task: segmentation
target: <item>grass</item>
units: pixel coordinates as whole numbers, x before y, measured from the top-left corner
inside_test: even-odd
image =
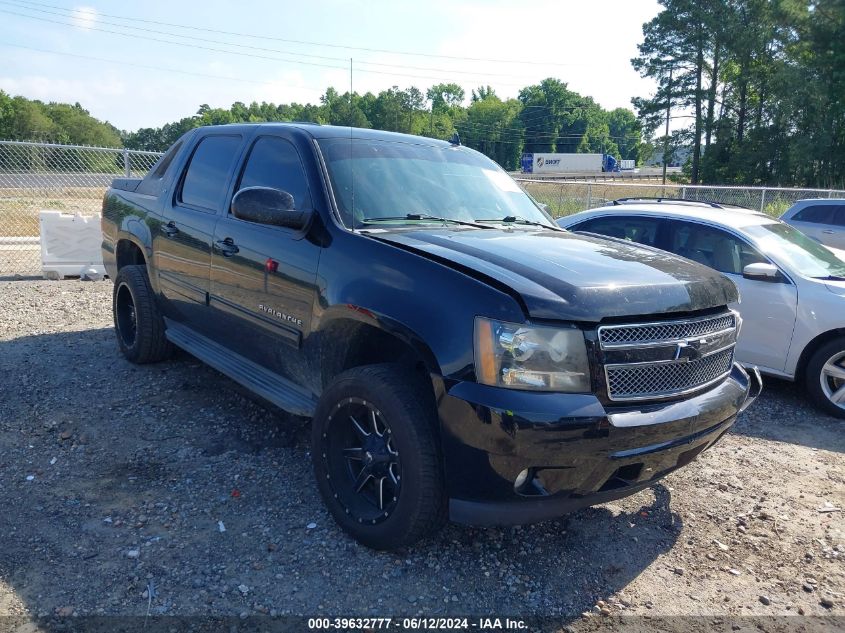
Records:
[[[101,187],[81,188],[0,189],[0,237],[39,236],[39,210],[52,209],[73,213],[95,213],[100,211],[103,192]],[[588,184],[576,183],[535,182],[523,184],[524,189],[538,201],[548,205],[553,217],[561,217],[606,204],[616,199],[628,197],[677,197],[684,191],[677,186],[650,184],[646,186],[635,186],[631,183],[609,183],[597,182]],[[731,189],[704,189],[696,191],[701,199],[738,205],[754,209],[760,209],[760,191],[737,188]],[[763,211],[773,217],[779,217],[800,195],[772,190],[768,192]],[[693,190],[687,189],[686,193],[689,200]]]
[[[40,232],[39,215],[40,210],[59,210],[64,212],[89,214],[101,212],[103,188],[95,188],[33,189],[0,189],[0,237],[25,237],[38,236]]]
[[[762,190],[739,187],[733,188],[687,188],[682,185],[670,185],[653,184],[635,186],[631,183],[605,183],[600,181],[592,183],[570,183],[540,182],[522,183],[523,188],[539,202],[546,204],[554,217],[562,217],[584,210],[601,206],[621,198],[653,198],[662,197],[713,202],[759,210],[763,201],[763,212],[772,217],[777,218],[797,200],[813,195],[799,190],[791,191],[766,190],[766,200],[761,200]]]

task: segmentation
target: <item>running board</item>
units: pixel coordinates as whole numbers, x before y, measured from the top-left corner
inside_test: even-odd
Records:
[[[315,397],[290,381],[219,344],[170,319],[166,319],[166,337],[174,344],[248,389],[287,412],[304,417],[313,417],[317,403]]]

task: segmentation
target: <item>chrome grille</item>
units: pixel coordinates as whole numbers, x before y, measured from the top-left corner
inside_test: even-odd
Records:
[[[741,321],[737,313],[730,311],[711,316],[641,323],[602,325],[597,330],[608,396],[611,401],[634,401],[675,397],[709,386],[726,377],[731,372],[736,337]]]
[[[726,376],[731,370],[734,348],[731,347],[689,362],[669,361],[650,363],[619,365],[608,365],[605,369],[607,380],[610,400],[633,400],[652,399],[677,395],[707,386]]]
[[[600,344],[603,349],[667,344],[691,338],[701,337],[730,330],[736,327],[735,315],[731,313],[708,317],[678,321],[658,322],[645,324],[601,326],[598,331]]]

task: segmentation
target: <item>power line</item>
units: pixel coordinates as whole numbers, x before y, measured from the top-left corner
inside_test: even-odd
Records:
[[[106,20],[97,19],[95,23],[136,31],[155,34],[244,49],[274,53],[299,57],[346,63],[349,59],[322,55],[300,53],[295,51],[283,50],[199,37],[170,32],[166,32],[142,27],[132,26]],[[519,76],[509,74],[436,68],[431,67],[358,60],[358,64],[364,64],[372,66],[438,72],[476,76],[501,77],[515,78]],[[24,7],[18,3],[0,0],[0,4],[10,6],[28,11],[33,11],[75,21],[78,23],[60,23],[69,26],[79,26],[78,22],[83,19],[73,15],[74,11],[59,9],[71,13],[71,15],[36,8]],[[14,14],[33,19],[44,19],[29,15],[16,13]]]
[[[0,41],[0,46],[5,46],[65,57],[70,57],[158,71],[229,81],[234,81],[262,85],[266,82],[236,77],[222,76],[195,72],[172,68],[137,63],[79,54],[27,46]],[[456,128],[462,128],[466,131],[479,133],[492,132],[511,134],[504,139],[520,139],[510,141],[500,139],[492,142],[505,142],[514,143],[538,141],[545,138],[554,139],[570,138],[574,139],[583,138],[583,135],[551,135],[527,134],[523,139],[521,130],[511,127],[502,129],[494,126],[486,126],[476,123],[462,122],[454,124]],[[305,86],[298,86],[321,94],[322,90]],[[626,138],[612,136],[611,138]]]
[[[479,139],[480,142],[486,141],[492,143],[499,143],[513,145],[537,143],[548,143],[552,141],[564,140],[566,145],[573,145],[577,141],[586,138],[587,134],[541,135],[527,135],[523,137],[517,134],[512,136],[505,135],[497,139]],[[609,136],[596,139],[598,141],[605,139],[617,140],[622,139],[638,139],[641,137],[629,136],[631,137],[619,136]],[[460,124],[454,125],[459,131],[463,128],[462,134],[468,135],[477,130],[468,129]],[[472,142],[471,138],[468,142]]]
[[[529,113],[524,116],[526,110],[530,108],[539,107],[549,108],[547,106],[521,106],[521,109],[515,114],[514,119],[517,123],[529,128],[540,126],[547,122],[558,122],[560,115],[548,112]],[[467,125],[479,126],[484,129],[491,130],[498,130],[503,129],[496,125],[485,125],[473,122],[461,121],[460,124]],[[559,110],[576,111],[586,109],[584,106],[568,106]]]
[[[274,61],[280,61],[308,66],[328,68],[338,70],[346,70],[346,67],[327,64],[275,57],[222,49],[195,44],[191,44],[136,34],[112,30],[91,26],[86,29],[148,41],[152,41],[184,47],[252,58]],[[373,70],[369,69],[359,69],[359,72],[372,74],[439,81],[444,81],[442,76],[435,77],[431,76]],[[39,21],[75,28],[75,24],[15,12],[0,8],[0,12]],[[497,82],[501,85],[512,87],[524,87],[520,84]]]
[[[230,81],[234,81],[259,85],[266,85],[266,81],[253,80],[237,77],[221,76],[182,70],[173,68],[142,64],[120,60],[116,60],[99,57],[45,49],[27,46],[0,41],[0,46],[12,47],[65,57],[71,57],[116,64],[119,65],[179,74]],[[322,90],[306,86],[297,86],[297,88],[304,88],[311,91],[322,94]]]
[[[222,76],[195,72],[178,69],[124,61],[27,46],[0,41],[0,46],[13,47],[48,54],[97,61],[119,65],[207,78],[263,85],[265,82],[237,77]],[[470,132],[492,132],[508,134],[512,138],[523,138],[522,135],[525,130],[511,125],[503,128],[493,125],[484,125],[473,122],[459,122],[454,124],[456,128],[461,128]],[[524,137],[526,141],[537,140],[545,138],[581,138],[585,135],[573,134],[566,135],[556,134],[533,134],[529,132]],[[322,94],[323,90],[306,86],[297,86],[314,92]],[[628,137],[620,136],[607,136],[612,139],[627,138],[640,138],[633,134]],[[541,114],[545,118],[551,118],[555,115]]]
[[[99,28],[94,26],[85,28],[91,30],[149,41],[153,41],[180,46],[230,54],[264,59],[274,61],[287,61],[300,64],[335,69],[342,69],[342,67],[325,64],[285,59],[274,57],[243,53],[190,44],[157,38]],[[76,27],[76,24],[28,15],[4,9],[0,9],[0,13],[4,13],[39,21],[51,23],[63,26]]]
[[[486,125],[467,121],[463,121],[455,123],[455,127],[462,127],[473,132],[489,133],[493,132],[521,136],[525,132],[525,138],[583,138],[588,133],[576,134],[563,134],[531,132],[531,128],[519,127],[520,119],[516,118],[515,123],[506,126]],[[632,133],[627,135],[608,135],[602,137],[616,140],[621,139],[640,139],[642,134],[636,133]],[[555,115],[546,115],[551,119]]]
[[[554,67],[582,66],[586,64],[552,62],[538,62],[522,60],[509,60],[445,55],[388,49],[350,46],[341,44],[300,40],[269,36],[236,32],[151,20],[135,17],[123,16],[97,12],[97,14],[115,19],[186,29],[196,31],[207,32],[246,38],[285,42],[294,44],[370,52],[453,60],[461,60],[478,62],[501,63]],[[28,0],[22,0],[26,4],[69,11],[73,11],[65,7]]]

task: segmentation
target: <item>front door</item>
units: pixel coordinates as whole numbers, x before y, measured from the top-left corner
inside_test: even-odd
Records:
[[[761,262],[772,263],[751,245],[740,237],[716,227],[691,222],[675,221],[671,223],[669,239],[671,251],[704,264],[723,273],[735,283],[740,293],[740,303],[730,306],[739,311],[743,319],[743,325],[736,349],[736,360],[747,365],[755,365],[780,372],[784,369],[796,319],[797,301],[797,287],[787,280],[779,281],[764,281],[747,279],[742,276],[742,270],[748,264]]]
[[[310,330],[313,304],[316,294],[316,276],[320,247],[300,231],[241,220],[228,213],[216,224],[212,257],[210,302],[214,315],[213,321],[219,329],[214,338],[234,351],[276,372],[301,386],[310,387],[305,363],[298,352]],[[255,138],[233,192],[246,187],[261,186],[284,190],[292,195],[297,209],[312,209],[312,199],[301,160],[295,147],[282,136],[265,135]]]

